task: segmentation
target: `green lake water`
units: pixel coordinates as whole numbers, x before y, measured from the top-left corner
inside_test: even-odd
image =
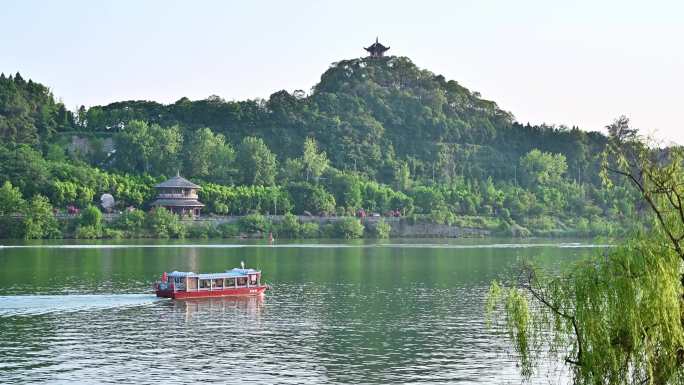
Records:
[[[281,243],[271,246],[263,242],[221,244],[181,242],[112,243],[21,243],[0,245],[0,383],[263,383],[267,384],[406,383],[520,384],[521,379],[506,341],[485,327],[483,306],[490,281],[511,279],[520,258],[529,257],[554,268],[590,253],[600,253],[602,246],[585,242],[482,240],[391,241],[381,242],[347,242]],[[155,298],[150,287],[163,271],[219,272],[240,265],[262,269],[264,280],[274,287],[262,298],[234,298],[180,301]],[[564,381],[563,372],[552,363],[531,381],[535,383],[558,383]]]

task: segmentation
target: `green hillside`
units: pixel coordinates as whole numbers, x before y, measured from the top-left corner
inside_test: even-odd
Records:
[[[194,102],[184,97],[169,106],[151,101],[124,101],[70,112],[55,100],[48,88],[17,75],[0,77],[0,182],[10,181],[26,200],[40,194],[59,210],[71,204],[83,207],[97,203],[93,198],[106,191],[114,194],[120,208],[132,205],[145,210],[152,196],[151,183],[178,171],[204,187],[200,198],[208,205],[204,213],[227,214],[302,212],[349,215],[360,209],[380,213],[397,210],[414,220],[482,227],[502,232],[568,235],[618,234],[634,222],[633,190],[621,184],[607,190],[600,183],[600,157],[607,140],[601,133],[583,131],[578,128],[522,125],[511,114],[452,80],[415,66],[405,56],[346,60],[331,64],[312,91],[275,92],[266,100],[226,101],[216,96]],[[86,140],[86,147],[73,147],[73,136]],[[113,152],[105,143],[113,140]]]

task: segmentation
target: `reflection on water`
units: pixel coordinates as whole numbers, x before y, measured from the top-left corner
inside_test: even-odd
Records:
[[[234,297],[201,298],[180,300],[169,300],[174,311],[184,315],[186,321],[201,320],[213,314],[226,316],[230,319],[235,319],[238,317],[246,316],[253,317],[256,321],[257,315],[261,312],[264,302],[264,296],[238,296]]]
[[[539,260],[552,265],[593,252],[591,248],[550,246],[520,247],[441,247],[415,244],[404,247],[377,246],[270,248],[248,245],[228,251],[209,247],[146,248],[126,247],[111,249],[79,248],[0,248],[0,371],[3,383],[250,383],[426,383],[520,384],[520,375],[507,345],[484,326],[483,303],[490,280],[507,279],[520,256],[547,256]],[[155,298],[149,285],[164,270],[220,271],[238,265],[241,260],[264,271],[265,278],[275,287],[263,297],[228,297],[177,301]],[[564,378],[551,367],[533,379],[534,384],[562,383]]]

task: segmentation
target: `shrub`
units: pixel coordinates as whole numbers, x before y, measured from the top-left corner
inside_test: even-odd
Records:
[[[433,223],[440,224],[445,224],[449,225],[453,224],[456,220],[456,216],[450,211],[448,207],[444,206],[440,206],[430,212],[430,218]]]
[[[537,217],[532,217],[527,220],[527,227],[534,231],[538,231],[547,232],[552,230],[556,228],[556,224],[554,220],[550,217],[546,216],[539,216]]]
[[[180,221],[178,216],[171,212],[161,207],[157,207],[148,212],[145,218],[145,227],[151,236],[161,238],[184,238],[186,229]]]
[[[300,233],[302,238],[317,238],[321,236],[321,232],[319,226],[319,224],[314,222],[309,222],[301,224],[300,231]]]
[[[102,214],[98,208],[92,205],[90,205],[81,211],[79,222],[81,226],[90,226],[99,229],[101,226],[102,218]]]
[[[102,238],[115,239],[119,239],[124,238],[124,234],[125,235],[123,231],[110,228],[105,228],[102,233]]]
[[[524,238],[528,237],[532,234],[531,233],[528,229],[519,225],[515,223],[514,223],[510,225],[510,234],[515,237],[519,237]]]
[[[301,225],[298,220],[296,216],[290,213],[286,213],[283,218],[283,220],[279,223],[277,227],[278,233],[280,237],[291,238],[296,238],[300,237],[301,233]]]
[[[270,223],[263,215],[254,213],[245,216],[239,219],[238,224],[240,231],[248,233],[263,232],[270,227]]]
[[[82,226],[84,225],[79,225],[76,229],[74,237],[78,239],[93,239],[100,238],[102,234],[99,227],[88,225]]]
[[[124,231],[128,237],[135,236],[141,236],[144,225],[145,219],[145,213],[141,210],[135,209],[130,211],[124,211],[119,217],[113,224],[114,228]]]
[[[56,238],[61,236],[60,226],[53,213],[53,209],[47,198],[41,195],[35,195],[24,209],[21,233],[25,239]]]
[[[373,229],[373,233],[376,238],[381,239],[385,239],[390,237],[391,227],[392,226],[383,219],[378,220],[378,221]]]
[[[24,236],[23,231],[22,220],[19,218],[15,218],[8,216],[0,216],[0,238],[20,238]]]
[[[227,238],[238,236],[240,232],[240,230],[237,224],[231,223],[220,223],[216,228],[218,232],[220,237]]]
[[[352,239],[361,238],[364,232],[364,227],[357,218],[347,217],[341,219],[337,221],[333,224],[333,230],[332,235],[336,238]]]
[[[209,226],[205,224],[199,224],[197,225],[189,225],[187,230],[188,236],[189,238],[202,239],[208,239],[210,235],[209,234]]]
[[[320,227],[320,235],[325,238],[334,238],[335,236],[335,226],[331,223],[327,223]]]
[[[589,221],[585,218],[582,217],[577,219],[575,226],[576,231],[581,235],[589,235],[590,231],[590,225]]]

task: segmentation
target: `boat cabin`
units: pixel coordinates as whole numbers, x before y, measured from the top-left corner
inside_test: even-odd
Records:
[[[172,272],[167,275],[167,281],[162,283],[166,283],[169,290],[190,292],[195,291],[218,291],[227,289],[238,288],[261,287],[261,272],[254,269],[249,269],[235,268],[222,273],[197,274],[192,272],[180,272],[176,271]]]

